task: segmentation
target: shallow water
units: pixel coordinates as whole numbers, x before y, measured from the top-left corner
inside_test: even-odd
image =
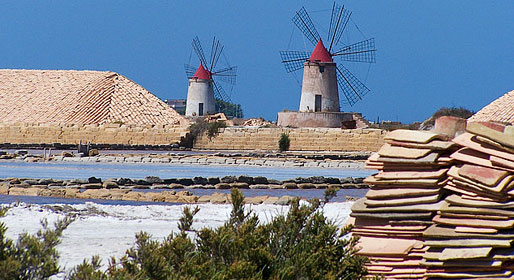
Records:
[[[0,204],[9,204],[19,202],[23,202],[29,204],[82,204],[88,202],[92,202],[104,205],[130,205],[134,206],[151,205],[175,205],[180,203],[154,202],[134,201],[112,200],[88,199],[78,199],[64,198],[48,197],[26,196],[16,196],[0,195]],[[301,190],[297,189],[261,189],[257,190],[247,189],[242,190],[243,195],[248,197],[263,196],[274,196],[279,197],[287,195],[293,197],[297,196],[304,199],[308,199],[317,198],[322,199],[324,195],[324,190],[318,189]],[[343,189],[338,191],[337,196],[332,199],[331,202],[342,202],[346,201],[346,196],[361,198],[366,194],[367,189]],[[198,196],[206,195],[210,195],[215,192],[222,193],[230,193],[230,190],[206,189],[189,189],[189,191]],[[159,190],[138,190],[141,191],[161,191]]]
[[[0,178],[18,177],[19,178],[38,178],[71,179],[75,178],[84,179],[94,176],[102,179],[123,177],[132,178],[143,178],[147,176],[157,176],[163,178],[192,178],[196,176],[209,177],[221,177],[229,175],[235,175],[262,176],[273,179],[281,180],[292,179],[298,177],[320,176],[341,178],[348,177],[367,177],[375,172],[363,169],[311,168],[304,168],[248,167],[232,166],[210,165],[186,165],[125,163],[121,164],[117,163],[92,163],[50,162],[37,162],[33,163],[10,161],[0,162]]]
[[[18,196],[0,195],[0,204],[5,204],[20,203],[44,205],[45,204],[67,204],[71,205],[84,204],[87,202],[92,202],[97,204],[106,205],[129,205],[133,206],[156,205],[175,205],[179,203],[150,202],[131,201],[113,200],[87,199],[60,198],[56,197],[25,196]]]

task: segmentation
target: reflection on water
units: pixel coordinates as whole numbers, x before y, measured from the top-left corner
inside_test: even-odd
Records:
[[[84,179],[93,176],[103,178],[103,179],[124,177],[131,178],[143,178],[147,176],[157,176],[163,178],[192,178],[196,176],[209,177],[220,177],[230,175],[239,176],[237,175],[260,176],[279,180],[292,179],[298,177],[320,176],[341,178],[348,177],[366,177],[374,173],[373,171],[362,169],[310,168],[288,168],[256,167],[191,165],[151,164],[125,163],[121,164],[117,163],[88,163],[38,162],[34,163],[22,162],[6,161],[0,163],[0,178],[18,177],[19,178],[38,178],[71,179],[75,178]]]

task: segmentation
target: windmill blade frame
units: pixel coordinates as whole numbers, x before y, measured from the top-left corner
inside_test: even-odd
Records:
[[[357,102],[362,99],[363,96],[367,94],[370,90],[356,77],[346,68],[342,65],[337,65],[336,69],[337,81],[338,85],[346,99],[348,105],[353,106]]]
[[[351,12],[343,7],[345,5],[339,5],[334,2],[332,10],[331,17],[328,34],[328,41],[331,41],[329,46],[328,51],[331,52],[332,48],[338,44],[341,37],[351,16]]]
[[[335,19],[335,14],[337,14],[336,9],[336,2],[333,2],[332,13],[331,11],[331,16],[328,33],[327,34],[327,41],[331,41],[331,38],[334,36],[330,36],[334,33],[332,31],[334,28],[334,24],[335,22],[334,17]]]
[[[214,94],[215,94],[215,98],[219,99],[225,102],[232,103],[230,98],[226,93],[222,86],[218,84],[214,79],[212,82]]]
[[[222,53],[223,52],[224,46],[220,44],[219,40],[216,39],[214,36],[213,41],[211,48],[211,57],[210,61],[211,63],[209,68],[209,72],[213,72]]]
[[[280,51],[280,53],[282,60],[281,62],[283,63],[285,67],[287,72],[290,73],[304,68],[304,63],[308,60],[310,56],[310,52],[298,51]]]
[[[215,47],[216,45],[216,49],[219,44],[218,40],[217,42],[215,35],[213,38],[213,40],[211,45],[211,49],[209,61],[212,63],[210,64],[212,67],[213,63],[213,55],[215,52]],[[213,71],[210,71],[211,69],[208,68],[208,69],[211,73]]]
[[[345,46],[341,49],[333,53],[333,56],[340,56],[343,61],[355,62],[376,63],[376,53],[375,42],[374,37],[366,40],[349,45]]]
[[[341,38],[344,32],[352,14],[352,12],[347,9],[344,8],[344,6],[340,6],[334,3],[334,9],[332,13],[337,13],[337,21],[334,23],[335,25],[331,31],[329,33],[329,37],[331,33],[332,35],[330,40],[330,44],[328,49],[330,53],[333,47],[338,45]],[[332,23],[332,18],[331,20],[331,25]]]
[[[221,82],[224,82],[229,84],[234,85],[236,84],[237,70],[237,66],[231,66],[233,67],[229,67],[218,70],[212,73],[213,78],[215,78]]]
[[[187,78],[189,79],[193,77],[195,72],[196,72],[196,68],[193,66],[189,64],[184,64],[184,68]]]
[[[298,11],[297,11],[295,15],[292,19],[293,22],[309,41],[314,45],[316,45],[319,39],[321,38],[312,21],[310,17],[304,7],[303,7]]]
[[[196,35],[192,43],[193,48],[198,57],[200,61],[203,65],[205,67],[209,67],[209,65],[207,63],[205,56],[205,54],[201,45],[200,41]]]

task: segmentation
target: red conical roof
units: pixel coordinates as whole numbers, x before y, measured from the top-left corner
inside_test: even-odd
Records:
[[[320,38],[309,59],[309,61],[329,62],[333,62],[331,54],[328,51],[325,47],[321,39],[322,38]]]
[[[211,74],[208,70],[204,68],[202,64],[198,67],[198,68],[193,76],[193,78],[203,79],[207,80],[211,79]]]

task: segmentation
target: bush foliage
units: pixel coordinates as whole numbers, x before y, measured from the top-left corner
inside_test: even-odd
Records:
[[[43,228],[34,235],[25,233],[21,234],[16,242],[6,237],[5,234],[7,230],[6,225],[0,222],[0,279],[24,280],[25,279],[46,279],[60,272],[58,261],[59,256],[56,247],[60,242],[60,238],[63,232],[73,220],[69,217],[62,220],[56,221],[54,229],[50,229],[46,220],[41,221]],[[5,207],[0,210],[0,217],[4,216],[7,210]]]
[[[283,152],[284,151],[288,151],[290,147],[290,140],[289,136],[285,133],[282,133],[279,140],[278,145],[279,143],[279,150]]]
[[[357,238],[348,236],[351,227],[340,228],[324,216],[323,207],[337,192],[333,189],[328,189],[323,200],[314,199],[302,204],[298,198],[290,200],[290,209],[286,214],[278,215],[266,223],[260,223],[256,214],[244,208],[244,197],[239,190],[234,189],[231,193],[232,209],[229,219],[222,227],[213,228],[192,229],[194,217],[200,209],[185,207],[179,222],[179,231],[171,234],[161,242],[152,239],[150,235],[144,232],[136,233],[136,242],[134,247],[126,251],[125,255],[119,259],[111,258],[107,270],[101,270],[100,257],[96,256],[75,267],[66,275],[66,279],[83,280],[134,279],[162,280],[167,279],[363,279],[367,274],[364,264],[368,261],[365,257],[355,255]],[[57,222],[54,229],[49,229],[45,220],[42,222],[43,228],[36,235],[21,234],[17,242],[5,238],[6,226],[0,222],[0,279],[46,279],[60,272],[58,264],[58,254],[55,248],[59,243],[62,233],[72,221],[69,217]],[[7,211],[2,208],[0,217]]]
[[[207,135],[209,139],[211,139],[219,134],[219,129],[224,128],[226,127],[226,123],[223,121],[215,121],[217,122],[208,123],[207,126]]]
[[[324,216],[322,207],[334,193],[327,192],[325,201],[312,200],[308,203],[301,204],[299,199],[292,200],[288,214],[275,216],[269,223],[261,224],[254,213],[244,209],[244,198],[240,191],[233,189],[231,195],[233,208],[229,220],[222,226],[216,229],[206,228],[197,231],[192,228],[194,215],[198,212],[198,208],[192,209],[185,206],[183,216],[179,222],[180,232],[171,234],[162,242],[152,240],[151,236],[143,232],[136,235],[136,245],[119,260],[111,259],[108,269],[104,272],[99,270],[100,265],[97,257],[77,267],[68,275],[68,279],[362,279],[367,273],[364,264],[368,260],[364,257],[355,255],[357,238],[346,236],[351,228],[345,227],[341,230]]]
[[[181,139],[180,145],[188,148],[192,148],[197,138],[207,131],[207,135],[210,139],[216,136],[219,132],[219,128],[225,128],[226,126],[225,122],[221,121],[212,122],[208,122],[203,119],[198,119],[195,123],[191,124],[189,128],[189,132],[186,136]]]
[[[229,102],[224,101],[220,99],[216,99],[215,102],[215,106],[216,112],[221,112],[228,116],[239,118],[243,118],[243,112],[242,108],[240,104],[236,104]]]

